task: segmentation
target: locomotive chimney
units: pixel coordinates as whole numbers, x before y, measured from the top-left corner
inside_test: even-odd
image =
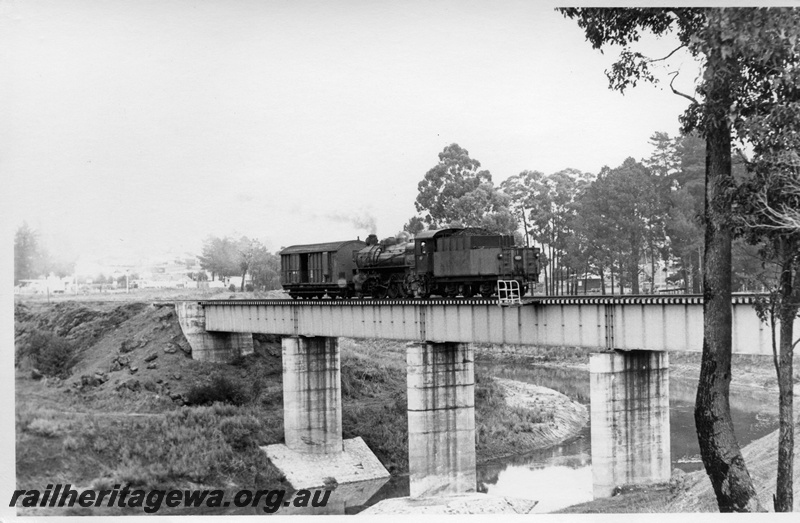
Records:
[[[375,234],[370,234],[366,239],[365,241],[368,247],[369,246],[377,245],[378,241],[377,235]]]

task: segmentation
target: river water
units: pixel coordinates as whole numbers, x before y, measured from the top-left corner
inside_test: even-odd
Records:
[[[534,512],[548,512],[592,500],[591,439],[590,429],[588,425],[576,438],[550,448],[478,465],[478,491],[496,495],[538,500]],[[670,428],[672,467],[689,472],[702,469],[693,416],[696,381],[670,379]],[[531,366],[521,366],[476,363],[489,375],[525,382],[554,389],[583,404],[589,406],[589,370]],[[731,409],[738,442],[743,446],[777,429],[777,394],[731,391]],[[393,478],[376,492],[364,506],[348,508],[348,513],[355,513],[383,499],[409,496],[408,477]]]

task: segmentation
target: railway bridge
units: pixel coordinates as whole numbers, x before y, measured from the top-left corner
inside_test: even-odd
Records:
[[[495,299],[379,300],[217,300],[177,302],[176,310],[195,359],[223,362],[252,350],[252,333],[282,334],[285,446],[302,455],[335,455],[342,452],[340,360],[337,337],[406,339],[410,490],[413,497],[476,490],[473,343],[530,346],[572,346],[599,349],[590,356],[590,383],[594,497],[610,496],[615,486],[665,482],[671,478],[668,351],[702,351],[703,329],[703,296],[650,296],[550,297],[527,299],[518,307],[500,307]],[[752,305],[755,296],[733,296],[733,352],[744,354],[772,354],[770,330],[759,321]]]

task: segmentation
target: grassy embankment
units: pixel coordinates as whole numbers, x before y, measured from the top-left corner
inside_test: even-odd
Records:
[[[493,347],[480,347],[477,351],[481,359],[487,360],[518,361],[524,365],[536,365],[588,369],[590,353],[599,351],[596,349],[569,347],[547,347],[539,348],[508,346],[497,346]],[[735,354],[732,357],[732,381],[731,386],[733,391],[750,391],[754,390],[773,392],[777,391],[777,380],[772,355],[757,355]],[[697,382],[699,375],[701,352],[669,352],[670,379],[683,380],[689,382]],[[800,382],[800,354],[796,354],[794,362],[795,375],[793,380],[796,387]]]
[[[16,385],[17,487],[35,490],[52,483],[68,483],[81,488],[105,488],[117,484],[140,488],[287,488],[280,473],[258,447],[283,441],[280,345],[273,338],[257,337],[255,353],[227,366],[190,360],[173,310],[140,304],[79,304],[67,302],[17,308],[17,340],[20,353]],[[393,475],[407,472],[407,433],[405,347],[398,343],[342,339],[341,344],[344,438],[361,436]],[[479,461],[526,450],[525,435],[554,418],[546,406],[530,409],[506,406],[503,390],[489,377],[476,373],[477,452]],[[39,350],[37,365],[44,368],[42,357],[65,362],[64,378],[30,379],[30,342],[33,334],[42,332],[70,346],[70,356],[63,359],[63,343],[56,351]],[[214,397],[215,393],[228,404],[192,405]],[[71,509],[68,513],[90,513],[90,509]]]

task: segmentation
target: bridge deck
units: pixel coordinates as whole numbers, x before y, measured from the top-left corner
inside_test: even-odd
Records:
[[[402,340],[465,342],[543,346],[572,346],[634,350],[702,351],[702,296],[692,295],[647,296],[541,297],[527,299],[521,307],[499,307],[496,300],[484,299],[382,300],[208,300],[200,302],[206,312],[206,331],[251,332],[290,335],[393,339]],[[753,296],[735,296],[732,300],[733,316],[733,349],[736,353],[771,354],[769,328],[760,322],[752,306]],[[795,327],[800,329],[800,319]]]

